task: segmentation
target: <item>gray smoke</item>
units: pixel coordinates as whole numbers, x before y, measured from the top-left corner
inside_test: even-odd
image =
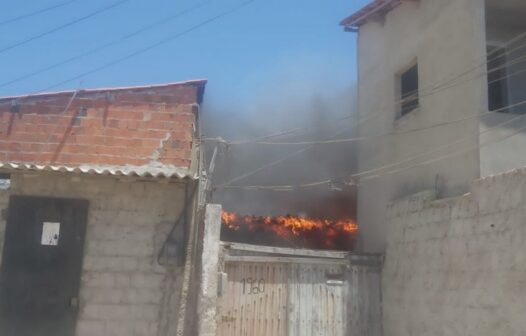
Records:
[[[285,86],[275,85],[271,88],[263,89],[256,99],[234,106],[219,106],[212,101],[206,101],[203,110],[203,133],[205,137],[221,137],[228,140],[252,139],[299,127],[309,130],[268,140],[290,142],[356,137],[353,127],[356,118],[348,118],[355,112],[355,86],[343,87],[339,92],[327,93],[312,87],[292,92],[290,80]],[[309,145],[235,145],[228,148],[220,147],[213,184],[219,185],[262,166],[285,157],[291,157],[287,160],[233,184],[240,185],[294,185],[349,175],[355,170],[356,150],[356,143],[318,145],[299,155],[290,156],[295,152]],[[266,215],[289,214],[302,214],[307,216],[340,218],[345,217],[355,217],[355,189],[349,188],[325,188],[287,192],[228,190],[217,189],[214,193],[213,202],[222,204],[224,209],[245,214]],[[213,149],[213,144],[208,144],[205,149],[208,155]]]

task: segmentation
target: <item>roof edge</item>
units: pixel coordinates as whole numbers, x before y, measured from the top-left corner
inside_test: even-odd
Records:
[[[71,166],[60,164],[45,164],[14,162],[4,162],[0,161],[0,170],[23,171],[51,172],[68,173],[74,173],[92,175],[104,175],[119,176],[147,178],[166,179],[187,179],[194,180],[198,179],[198,175],[193,170],[168,165],[158,166],[149,166],[151,165],[140,166],[124,165],[126,166],[103,165],[91,165],[87,164]]]
[[[37,97],[43,97],[62,94],[71,94],[75,92],[95,93],[109,91],[122,91],[140,89],[163,88],[163,87],[176,86],[193,85],[202,88],[207,84],[208,80],[206,79],[196,79],[192,80],[173,82],[156,84],[133,86],[112,87],[100,88],[85,89],[77,90],[69,90],[46,92],[42,92],[31,94],[20,95],[10,96],[4,96],[0,97],[0,102],[6,100],[26,98]]]
[[[355,12],[338,23],[345,28],[345,31],[355,32],[358,31],[359,27],[366,23],[372,16],[377,15],[383,15],[388,12],[402,3],[402,0],[375,0],[371,3],[370,3]]]

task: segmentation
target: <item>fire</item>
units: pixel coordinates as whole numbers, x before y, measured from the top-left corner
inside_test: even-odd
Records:
[[[351,250],[358,230],[358,225],[351,219],[334,220],[314,218],[308,218],[289,215],[272,217],[266,216],[241,215],[234,213],[223,211],[222,215],[223,233],[225,240],[231,240],[258,243],[271,241],[278,244],[298,247]]]

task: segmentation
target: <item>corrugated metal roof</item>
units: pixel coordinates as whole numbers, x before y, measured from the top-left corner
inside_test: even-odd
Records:
[[[402,0],[374,0],[373,2],[367,5],[356,12],[350,16],[341,21],[340,24],[345,27],[347,31],[353,32],[357,31],[359,27],[365,23],[372,17],[376,15],[382,15],[389,11],[400,4]]]
[[[46,171],[51,172],[74,173],[98,175],[128,176],[131,177],[141,177],[162,178],[197,179],[197,175],[192,171],[173,166],[120,166],[98,165],[86,165],[72,166],[47,164],[46,165],[26,163],[4,162],[0,162],[0,169],[28,171]]]

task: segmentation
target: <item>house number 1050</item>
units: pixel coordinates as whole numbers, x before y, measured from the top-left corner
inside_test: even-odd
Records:
[[[247,294],[249,295],[256,294],[260,294],[265,292],[265,280],[263,279],[247,278],[243,278],[241,281],[243,285],[243,294]]]

